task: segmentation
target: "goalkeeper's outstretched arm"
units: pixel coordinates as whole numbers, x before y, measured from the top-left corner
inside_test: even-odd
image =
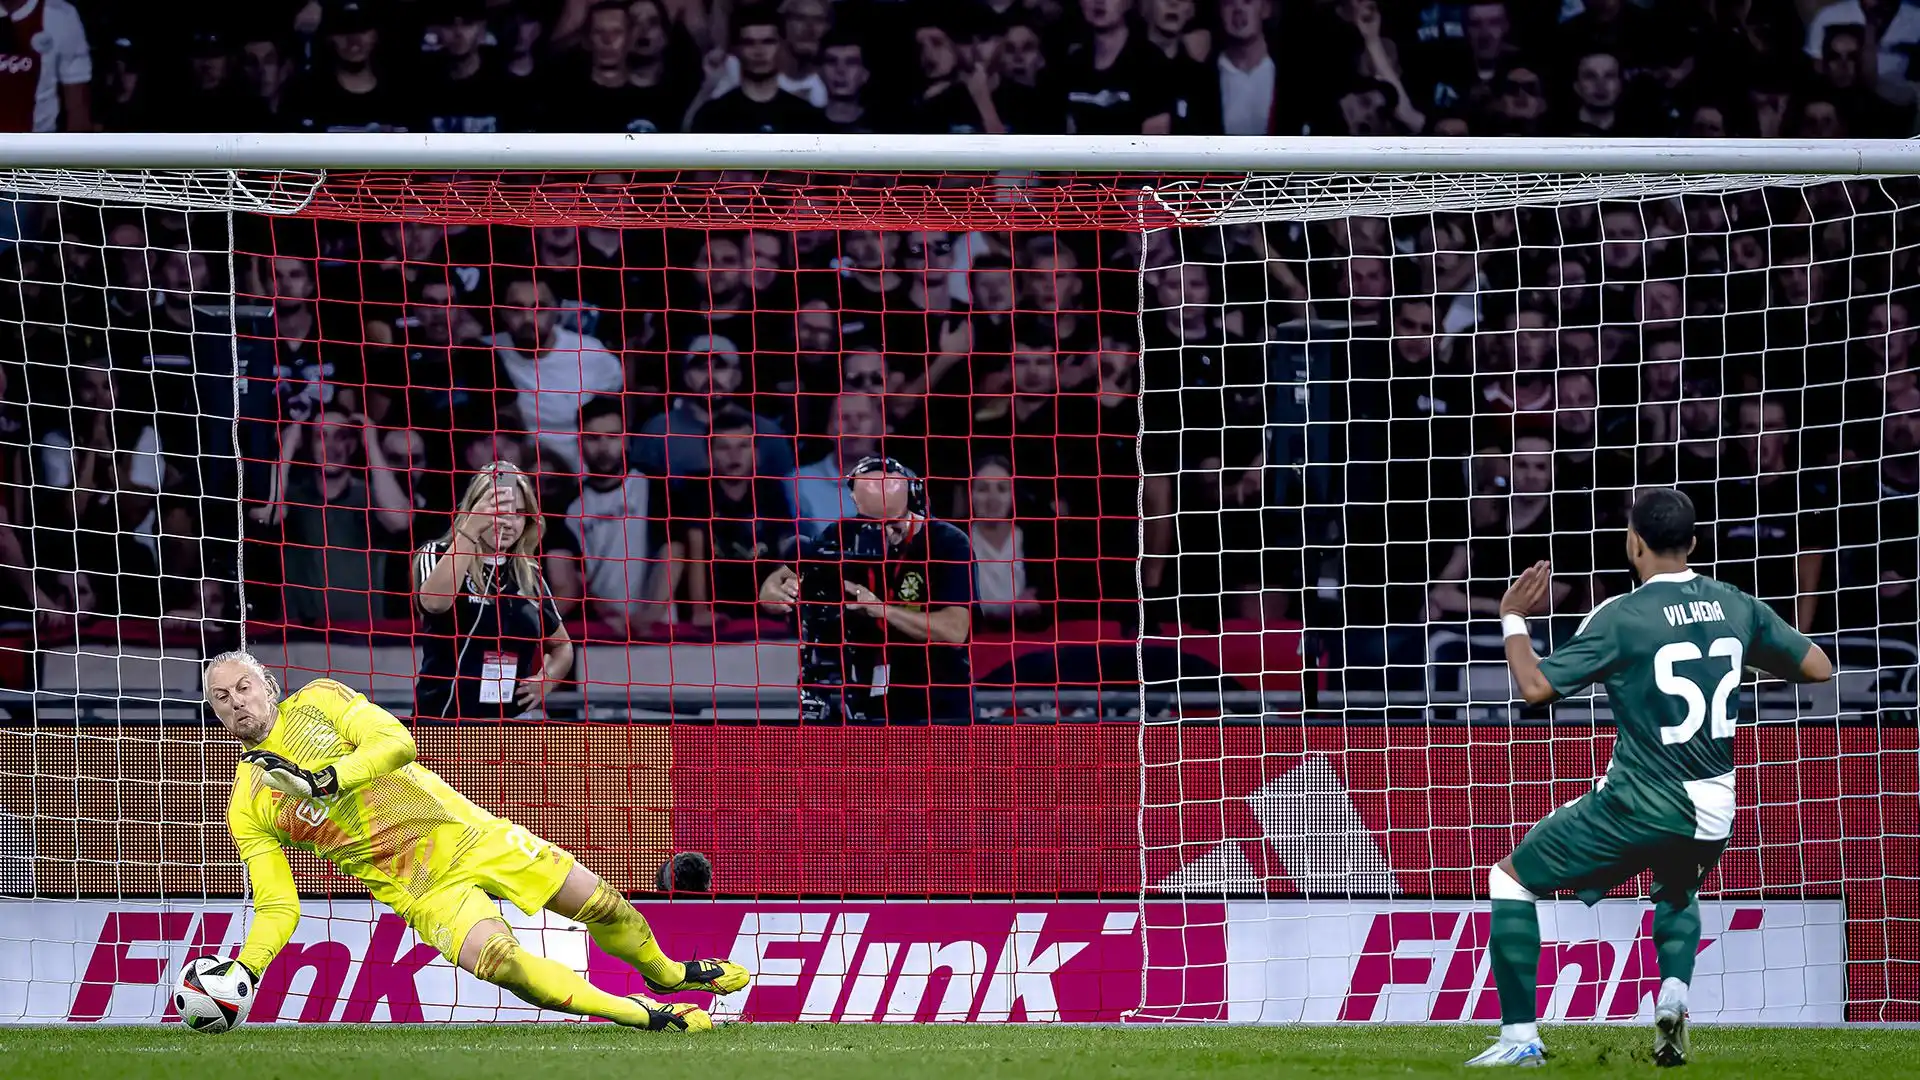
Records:
[[[237,788],[229,810],[229,827],[238,850],[247,868],[249,886],[253,894],[254,918],[238,958],[258,979],[291,938],[301,918],[298,890],[280,840],[260,824]]]

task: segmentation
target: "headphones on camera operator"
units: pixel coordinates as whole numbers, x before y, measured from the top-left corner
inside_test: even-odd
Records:
[[[892,543],[903,543],[923,526],[926,515],[926,500],[925,483],[916,472],[890,456],[870,455],[857,461],[847,473],[846,481],[850,493],[859,477],[869,475],[896,476],[907,481],[907,515],[911,522],[904,535]],[[897,524],[893,522],[882,522],[883,526]]]

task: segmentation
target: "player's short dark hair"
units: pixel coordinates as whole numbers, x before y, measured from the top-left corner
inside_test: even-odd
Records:
[[[595,395],[580,406],[578,420],[580,428],[584,430],[591,422],[607,417],[623,419],[623,408],[618,398],[607,395]]]
[[[711,434],[718,434],[724,432],[755,432],[757,428],[753,414],[737,403],[727,402],[713,412],[709,427]]]
[[[659,868],[656,877],[656,888],[662,892],[684,892],[705,893],[711,891],[712,866],[707,857],[697,852],[682,852],[674,855]]]
[[[1636,497],[1630,512],[1630,527],[1654,553],[1684,555],[1690,551],[1695,537],[1695,508],[1689,496],[1679,490],[1668,488],[1646,490]]]
[[[737,43],[740,39],[740,32],[749,26],[774,28],[775,32],[783,37],[783,21],[772,3],[759,3],[746,6],[735,13],[732,38]]]

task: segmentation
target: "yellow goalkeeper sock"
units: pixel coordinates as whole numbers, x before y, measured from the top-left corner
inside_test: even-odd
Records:
[[[627,1026],[647,1028],[651,1017],[647,1009],[634,1000],[614,995],[595,987],[575,971],[553,960],[526,952],[509,933],[496,933],[484,944],[473,973],[483,980],[506,989],[525,1001],[542,1008],[579,1015],[596,1016]]]
[[[645,917],[614,888],[603,881],[574,917],[585,925],[593,939],[603,951],[631,965],[648,979],[663,986],[679,985],[686,977],[686,964],[669,959],[658,945]]]

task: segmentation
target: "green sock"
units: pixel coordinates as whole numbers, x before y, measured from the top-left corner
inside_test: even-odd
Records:
[[[1699,904],[1687,896],[1685,906],[1677,907],[1664,899],[1655,903],[1652,927],[1652,938],[1657,951],[1659,971],[1663,979],[1674,979],[1690,984],[1702,931]]]
[[[1537,985],[1541,946],[1541,938],[1536,905],[1531,901],[1493,900],[1492,905],[1490,957],[1501,1007],[1501,1024],[1533,1023],[1537,1018]]]

